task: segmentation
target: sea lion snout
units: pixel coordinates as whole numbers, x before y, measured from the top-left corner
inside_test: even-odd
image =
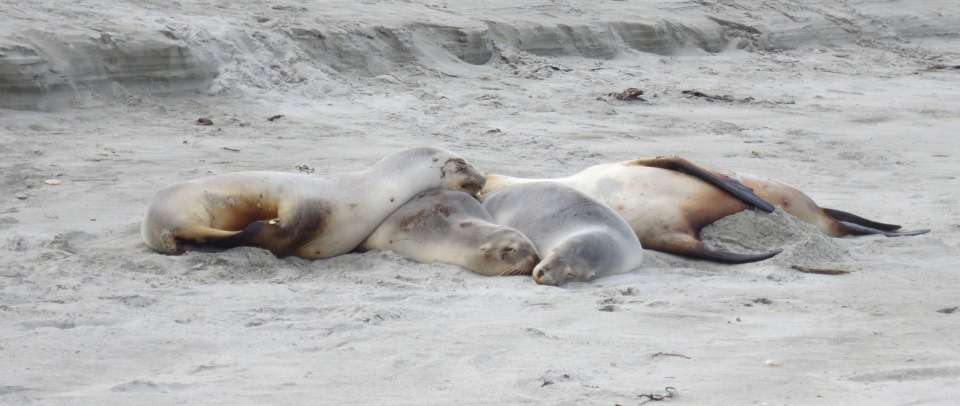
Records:
[[[541,261],[532,242],[516,230],[504,229],[490,236],[490,241],[481,248],[487,261],[498,263],[497,267],[503,269],[499,275],[528,275],[532,273],[535,266]]]
[[[479,195],[480,190],[482,190],[486,183],[486,179],[483,175],[478,172],[474,174],[470,174],[470,177],[465,181],[461,183],[461,188],[469,194],[476,196],[480,196]]]
[[[443,164],[442,177],[444,181],[444,187],[465,192],[471,195],[477,195],[482,190],[486,183],[486,178],[483,173],[467,162],[462,158],[456,157],[448,160]]]
[[[562,278],[557,278],[563,274],[556,266],[556,264],[549,263],[549,260],[543,260],[533,271],[533,278],[536,283],[540,285],[555,286],[559,286],[566,282],[566,280]]]

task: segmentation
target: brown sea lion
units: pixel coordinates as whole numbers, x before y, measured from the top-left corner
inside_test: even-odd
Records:
[[[619,213],[631,226],[645,248],[671,253],[729,263],[741,263],[762,260],[776,255],[779,251],[754,254],[741,254],[704,244],[699,235],[702,228],[724,217],[753,207],[772,213],[775,204],[803,221],[813,224],[831,236],[878,234],[889,236],[905,236],[925,233],[930,230],[898,231],[900,226],[876,222],[842,211],[818,207],[804,192],[778,181],[743,174],[725,173],[707,169],[679,157],[659,157],[596,165],[570,177],[545,180],[570,185],[599,199]],[[480,194],[486,194],[514,184],[543,181],[545,179],[522,179],[488,173],[488,182]]]
[[[483,175],[458,155],[441,148],[422,147],[405,150],[388,156],[366,170],[350,173],[318,176],[292,173],[259,171],[230,173],[176,183],[161,189],[151,200],[141,227],[142,237],[149,247],[161,253],[178,254],[184,251],[184,245],[206,245],[220,247],[253,246],[267,249],[279,256],[293,255],[309,259],[327,258],[350,252],[374,231],[387,216],[409,199],[426,190],[442,188],[475,194],[483,187],[485,180]]]

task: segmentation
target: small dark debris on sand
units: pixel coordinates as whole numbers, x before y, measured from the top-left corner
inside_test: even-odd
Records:
[[[239,151],[241,150],[228,147],[222,147],[222,149],[233,152],[241,152]]]
[[[805,273],[827,275],[836,275],[849,274],[850,271],[838,269],[824,268],[814,268],[798,265],[792,265],[791,268],[800,272]]]
[[[943,70],[951,69],[954,70],[960,70],[960,65],[959,65],[934,64],[936,65],[931,65],[927,67],[926,71]]]
[[[312,168],[304,164],[300,164],[302,165],[297,165],[296,167],[300,172],[309,174],[310,173],[314,173],[314,168]]]
[[[267,120],[272,122],[279,119],[284,117],[284,115],[280,114],[276,115],[275,115],[268,118]]]
[[[956,307],[951,307],[938,310],[936,311],[938,312],[946,314],[951,314],[957,311],[960,307],[958,307],[954,306]]]
[[[658,352],[658,353],[653,354],[652,353],[651,358],[655,358],[668,356],[673,357],[678,357],[686,359],[692,359],[691,357],[683,355],[683,354],[673,352],[671,353]]]
[[[641,394],[637,396],[642,399],[645,398],[647,399],[640,403],[641,405],[650,401],[660,401],[677,396],[677,390],[673,387],[665,387],[665,394],[656,394],[652,393],[648,394]],[[618,403],[614,406],[624,406]]]
[[[647,101],[640,96],[644,94],[643,90],[636,88],[629,88],[619,93],[609,93],[608,96],[612,96],[618,100],[625,101]]]
[[[196,124],[199,125],[209,126],[213,125],[213,121],[209,118],[203,117],[196,119]]]
[[[681,92],[689,97],[695,97],[704,98],[710,101],[738,102],[753,102],[755,99],[751,97],[741,99],[737,99],[731,96],[727,95],[718,96],[716,95],[709,95],[699,91],[691,90],[685,90]]]

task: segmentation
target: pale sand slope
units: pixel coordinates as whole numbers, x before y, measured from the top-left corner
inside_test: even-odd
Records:
[[[958,176],[960,70],[926,70],[933,64],[960,65],[959,12],[952,1],[660,1],[495,1],[467,7],[456,2],[138,1],[40,2],[0,3],[0,105],[0,129],[0,404],[639,404],[641,395],[677,388],[671,404],[955,404],[960,397],[960,314],[937,311],[960,306]],[[727,267],[649,252],[643,270],[560,288],[536,286],[528,277],[486,278],[452,266],[416,264],[390,253],[353,254],[322,261],[279,259],[256,248],[168,257],[150,252],[140,241],[138,224],[150,196],[164,184],[211,174],[254,169],[296,172],[301,163],[327,174],[361,169],[387,154],[413,145],[439,145],[457,151],[483,170],[522,176],[559,177],[599,163],[659,155],[680,155],[708,166],[768,176],[796,185],[824,205],[933,232],[919,237],[829,239],[781,214],[744,213],[710,231],[710,236],[756,249],[785,245],[786,253],[765,262]],[[604,95],[630,87],[643,88],[647,102],[624,103]],[[796,273],[791,264],[846,269],[849,276],[824,276]],[[754,100],[727,102],[685,97],[683,89]],[[211,117],[214,127],[194,125],[200,116]]]

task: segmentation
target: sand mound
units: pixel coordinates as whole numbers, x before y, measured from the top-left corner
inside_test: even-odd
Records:
[[[800,220],[777,207],[773,214],[755,210],[747,210],[724,218],[704,228],[701,233],[702,239],[709,244],[714,244],[734,252],[750,253],[755,252],[767,252],[778,249],[784,250],[772,259],[775,263],[787,266],[798,265],[813,267],[824,267],[847,258],[845,250],[836,239],[828,236],[814,226]]]

